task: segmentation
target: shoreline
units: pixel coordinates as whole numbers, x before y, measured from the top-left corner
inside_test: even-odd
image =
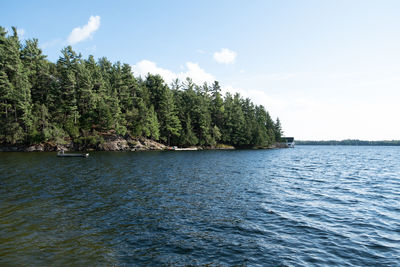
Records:
[[[26,145],[0,145],[0,152],[56,152],[62,150],[69,152],[80,152],[87,151],[85,152],[98,151],[129,151],[133,152],[140,151],[167,151],[198,150],[226,150],[249,149],[269,149],[284,148],[288,147],[281,143],[277,143],[266,147],[235,147],[230,145],[220,144],[213,146],[199,146],[181,147],[167,146],[153,140],[141,137],[134,137],[136,138],[129,137],[125,138],[113,135],[103,142],[95,144],[79,144],[72,141],[66,142],[62,144],[58,144],[50,142]]]

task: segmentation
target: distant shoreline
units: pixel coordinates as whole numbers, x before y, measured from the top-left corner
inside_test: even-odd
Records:
[[[305,140],[305,141],[300,140],[296,140],[296,145],[329,145],[333,146],[337,145],[352,146],[400,146],[400,140],[388,140],[376,141],[356,140],[352,140],[348,139],[350,140],[344,140],[338,141],[339,140],[318,141]]]

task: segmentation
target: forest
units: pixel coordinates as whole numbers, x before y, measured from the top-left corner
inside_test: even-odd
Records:
[[[254,105],[250,99],[244,99],[237,93],[233,95],[229,93],[222,95],[220,84],[216,81],[212,84],[196,85],[189,77],[184,81],[177,80],[168,86],[160,76],[149,74],[144,78],[134,76],[130,65],[119,62],[113,63],[104,57],[97,60],[91,55],[86,60],[70,46],[64,47],[57,62],[50,62],[42,52],[37,39],[29,39],[22,44],[18,36],[16,28],[12,27],[12,33],[8,34],[5,28],[0,27],[0,145],[21,145],[36,144],[48,142],[61,143],[71,140],[78,143],[93,144],[102,142],[102,133],[110,133],[121,136],[132,136],[145,137],[168,145],[187,146],[214,146],[218,144],[225,144],[237,147],[265,147],[281,140],[282,130],[279,119],[273,120],[266,109],[261,105]]]

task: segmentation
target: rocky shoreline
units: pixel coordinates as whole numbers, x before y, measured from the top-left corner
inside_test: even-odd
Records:
[[[0,152],[47,152],[64,150],[65,151],[142,151],[157,150],[159,151],[168,149],[168,147],[162,144],[152,140],[140,137],[141,138],[124,138],[120,136],[109,136],[103,142],[95,144],[81,144],[71,141],[67,141],[62,144],[58,144],[50,142],[29,145],[9,146],[5,145],[0,147]]]
[[[7,145],[0,146],[0,152],[47,152],[64,150],[65,151],[153,151],[174,150],[172,148],[160,143],[143,137],[125,137],[114,135],[109,135],[105,137],[103,142],[95,144],[83,144],[75,143],[72,141],[66,141],[62,144],[53,143],[51,142],[28,145],[21,145],[17,146]],[[220,145],[209,147],[211,146],[206,147],[196,146],[197,150],[229,150],[236,149],[235,147],[228,145],[224,145],[220,144]],[[252,149],[264,149],[285,148],[286,146],[281,143],[277,143],[267,147],[256,147]]]

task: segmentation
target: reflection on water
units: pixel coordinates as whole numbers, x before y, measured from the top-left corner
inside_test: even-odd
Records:
[[[134,153],[112,152],[92,153],[89,158],[57,158],[54,153],[0,153],[0,265],[104,265],[108,266],[141,265],[199,265],[203,264],[276,266],[283,265],[398,265],[400,261],[400,166],[400,153],[397,147],[321,147],[299,146],[294,149],[271,150],[152,152]]]

